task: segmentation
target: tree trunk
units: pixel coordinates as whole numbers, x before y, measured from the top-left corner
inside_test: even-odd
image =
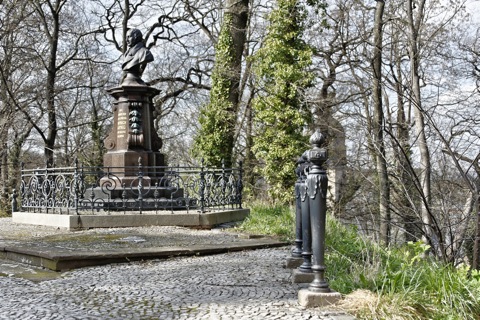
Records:
[[[240,82],[242,71],[242,60],[246,37],[246,31],[248,20],[248,0],[227,0],[221,30],[216,44],[215,63],[211,78],[212,82],[212,87],[210,91],[210,103],[201,109],[199,119],[201,129],[196,133],[194,153],[205,160],[209,165],[218,166],[223,163],[226,167],[232,167],[234,162],[234,148],[236,137],[236,130],[239,107],[239,103],[241,99]]]
[[[13,120],[14,109],[9,90],[11,90],[10,86],[12,85],[12,64],[14,43],[12,43],[12,38],[7,34],[1,38],[0,38],[2,51],[0,55],[2,58],[0,62],[0,139],[1,143],[0,148],[0,159],[1,163],[0,172],[0,212],[9,212],[9,196],[11,192],[9,189],[8,162],[8,146],[10,125]],[[14,30],[6,30],[6,32],[14,32]],[[5,22],[4,28],[9,25]]]
[[[480,188],[477,184],[476,206],[475,210],[476,216],[476,230],[474,242],[473,257],[472,268],[476,270],[480,270],[480,216],[480,202],[479,200],[480,194],[479,192]]]
[[[233,55],[228,67],[226,69],[228,74],[224,75],[229,79],[230,84],[229,95],[228,99],[231,104],[231,110],[226,110],[234,116],[230,119],[236,119],[239,108],[239,103],[241,98],[241,94],[239,90],[242,73],[242,59],[247,33],[248,16],[249,6],[249,0],[227,0],[224,20],[231,22],[229,31],[233,41]],[[227,144],[232,156],[235,142],[235,127],[236,123],[229,123],[230,129],[228,135],[224,138],[228,140]],[[232,167],[234,159],[231,156],[230,159],[224,159],[226,167]]]
[[[256,159],[254,153],[252,149],[253,145],[253,119],[254,121],[252,106],[252,102],[255,95],[254,90],[251,90],[250,95],[246,107],[246,127],[245,138],[246,142],[245,146],[244,165],[245,177],[244,181],[247,189],[252,192],[255,185],[255,168],[257,164]]]
[[[93,97],[91,95],[92,107],[91,124],[90,126],[92,134],[93,150],[93,156],[91,160],[93,166],[101,166],[103,163],[103,157],[105,150],[103,145],[102,132],[102,128],[99,123],[100,119],[98,112],[98,108]]]
[[[18,187],[18,181],[21,164],[22,147],[25,143],[28,138],[33,127],[33,125],[29,123],[22,132],[18,135],[16,135],[8,156],[8,177],[9,177],[7,189],[11,192]]]
[[[50,11],[52,18],[52,30],[50,34],[47,29],[45,30],[47,35],[49,35],[49,47],[47,71],[46,91],[48,128],[45,140],[45,145],[44,150],[46,163],[47,167],[52,167],[54,164],[54,154],[55,144],[58,132],[56,115],[55,98],[56,95],[55,90],[57,71],[57,56],[60,25],[60,19],[59,14],[63,5],[62,1],[58,0],[53,4],[49,4]],[[40,5],[37,6],[38,10],[41,11]]]
[[[375,146],[376,164],[379,188],[380,238],[381,242],[387,246],[390,242],[390,192],[384,142],[384,117],[382,101],[382,89],[381,85],[382,77],[382,57],[383,19],[383,15],[385,3],[384,0],[377,0],[375,15],[374,38],[374,49],[372,68],[373,66],[373,81],[372,86],[373,108],[374,119],[373,121]]]
[[[415,202],[415,188],[413,183],[414,179],[414,174],[411,169],[411,151],[409,127],[410,125],[410,117],[407,118],[407,114],[410,114],[410,110],[406,110],[405,101],[405,95],[403,79],[402,62],[403,54],[398,46],[394,46],[392,54],[394,57],[395,67],[391,70],[394,75],[394,87],[397,97],[397,110],[395,139],[394,150],[396,165],[395,169],[397,180],[396,185],[391,189],[394,193],[394,204],[397,210],[401,215],[401,219],[403,220],[404,236],[406,242],[413,241],[417,241],[421,238],[422,230],[422,224],[416,209]],[[394,43],[398,43],[399,41],[395,33]]]
[[[421,99],[420,78],[419,66],[421,58],[419,54],[418,46],[419,42],[419,29],[424,16],[424,12],[425,0],[418,1],[408,0],[407,5],[409,36],[408,46],[410,58],[410,62],[412,90],[412,103],[414,108],[415,126],[417,137],[417,142],[420,154],[420,186],[422,194],[422,199],[420,209],[423,226],[423,240],[431,245],[436,251],[440,242],[434,232],[432,216],[430,212],[431,194],[431,170],[430,155],[425,130],[425,123]],[[415,8],[416,16],[413,12]]]

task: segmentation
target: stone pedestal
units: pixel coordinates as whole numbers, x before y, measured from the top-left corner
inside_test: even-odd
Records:
[[[292,272],[292,283],[310,283],[314,280],[314,276],[313,272],[304,272],[298,269],[294,269]]]
[[[107,92],[114,98],[113,107],[113,127],[104,142],[107,152],[104,157],[104,168],[117,178],[113,179],[115,189],[124,185],[133,186],[138,179],[139,165],[142,165],[142,179],[153,186],[157,177],[161,176],[161,169],[152,167],[165,166],[164,155],[159,151],[162,146],[162,142],[154,128],[153,107],[152,100],[160,91],[144,84],[129,84],[108,89]]]
[[[301,289],[298,294],[299,304],[304,307],[322,307],[331,305],[336,303],[342,299],[342,295],[339,293],[334,291],[326,292],[314,292],[307,289]]]
[[[290,269],[294,269],[300,267],[302,264],[304,260],[304,259],[300,257],[301,258],[295,257],[288,257],[286,261],[286,268]]]

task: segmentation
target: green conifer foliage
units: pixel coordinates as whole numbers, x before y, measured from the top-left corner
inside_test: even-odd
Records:
[[[301,39],[304,30],[305,10],[297,0],[277,0],[277,7],[271,13],[269,17],[270,24],[262,47],[254,57],[255,71],[260,92],[254,103],[255,119],[258,126],[253,149],[258,159],[262,159],[264,163],[262,173],[269,186],[269,194],[275,201],[288,202],[292,200],[293,186],[296,179],[294,171],[296,159],[309,147],[307,143],[308,137],[302,132],[310,120],[310,113],[304,101],[303,96],[304,89],[312,85],[314,75],[307,70],[312,62],[312,48]]]

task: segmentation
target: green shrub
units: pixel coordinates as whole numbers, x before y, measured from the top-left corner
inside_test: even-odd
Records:
[[[409,309],[401,312],[409,312],[411,319],[443,319],[447,320],[480,319],[480,302],[479,277],[477,271],[470,275],[468,267],[464,266],[457,267],[424,257],[429,247],[421,243],[408,243],[403,247],[390,251],[383,270],[376,280],[378,295],[387,301],[402,300],[404,304],[408,305]]]
[[[355,228],[344,226],[338,221],[331,217],[327,219],[326,257],[327,277],[332,288],[345,294],[351,293],[355,290],[368,290],[374,293],[376,297],[374,304],[362,309],[352,308],[352,312],[362,319],[422,319],[443,320],[480,319],[480,274],[476,272],[470,272],[468,267],[464,266],[456,268],[433,259],[425,257],[429,247],[420,242],[414,243],[408,243],[398,248],[384,248],[358,235]]]
[[[380,261],[383,261],[384,252],[378,245],[359,236],[355,227],[351,226],[346,226],[333,217],[327,214],[326,239],[326,253],[325,258],[327,270],[326,275],[330,285],[336,291],[347,294],[358,288],[373,289],[375,276],[381,267]]]

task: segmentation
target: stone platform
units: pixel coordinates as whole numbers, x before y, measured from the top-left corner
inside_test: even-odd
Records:
[[[215,244],[203,244],[186,246],[146,247],[121,247],[113,248],[106,243],[102,249],[93,251],[77,250],[73,250],[66,248],[60,248],[47,242],[40,246],[30,243],[25,243],[21,245],[16,245],[4,247],[0,247],[0,258],[6,259],[33,266],[40,267],[55,271],[62,271],[91,266],[104,265],[114,263],[124,263],[132,261],[159,259],[165,259],[173,257],[194,256],[218,254],[239,251],[286,246],[285,242],[280,241],[273,239],[245,239],[230,243],[225,243],[220,246]],[[139,237],[135,239],[144,240],[143,238]]]
[[[221,224],[214,228],[187,228],[176,226],[150,226],[140,227],[73,229],[27,224],[19,224],[10,219],[0,219],[3,223],[0,227],[0,258],[57,271],[69,270],[83,267],[142,260],[161,259],[183,256],[198,256],[273,247],[284,246],[288,244],[275,238],[252,236],[235,232],[223,232],[224,228],[232,227],[234,223]]]
[[[126,213],[111,213],[107,215],[94,215],[83,212],[78,215],[34,213],[28,212],[13,212],[12,219],[14,223],[19,223],[64,228],[72,230],[77,229],[104,228],[133,227],[156,226],[176,226],[206,228],[210,228],[216,225],[245,219],[249,213],[249,209],[234,209],[230,210],[226,210],[202,213],[194,211],[160,211],[156,213],[143,212],[142,213],[130,211]]]
[[[118,228],[69,229],[18,223],[14,223],[11,218],[0,218],[0,288],[6,288],[0,301],[0,319],[170,319],[174,320],[225,319],[301,320],[305,319],[328,320],[355,320],[352,316],[337,307],[305,308],[298,304],[298,291],[303,286],[289,282],[291,270],[284,268],[284,260],[290,253],[290,245],[273,238],[239,233],[233,223],[223,224],[211,229],[188,228],[172,226],[161,226]],[[46,263],[47,258],[58,265],[54,269],[70,271],[58,272],[35,266],[33,257]],[[96,266],[84,268],[86,261]],[[8,255],[11,260],[4,260]]]

